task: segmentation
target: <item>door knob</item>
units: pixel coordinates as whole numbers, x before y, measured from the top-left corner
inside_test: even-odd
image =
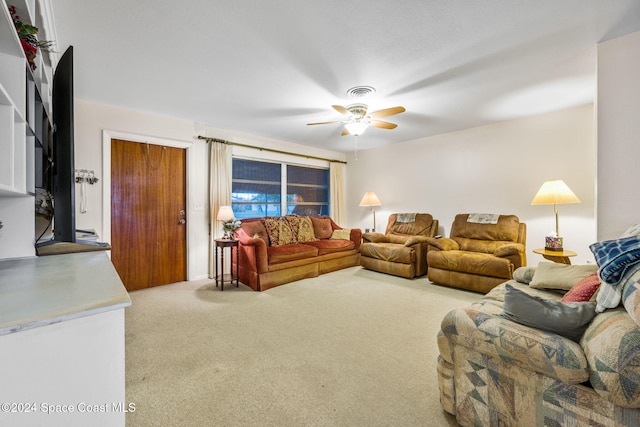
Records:
[[[186,220],[184,219],[180,219],[179,222],[179,224],[185,224],[186,222]]]

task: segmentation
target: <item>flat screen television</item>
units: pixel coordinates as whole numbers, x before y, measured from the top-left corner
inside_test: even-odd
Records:
[[[35,145],[35,243],[36,248],[63,242],[76,243],[75,206],[74,126],[73,50],[71,45],[61,57],[54,72],[52,88],[52,132]]]
[[[75,176],[74,153],[74,97],[73,46],[69,46],[58,62],[54,75],[52,89],[53,131],[53,195],[54,217],[53,229],[55,242],[70,242],[75,243],[76,239],[75,208]]]

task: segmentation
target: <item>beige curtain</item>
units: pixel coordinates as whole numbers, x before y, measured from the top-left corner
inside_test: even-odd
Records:
[[[223,231],[221,225],[216,218],[220,206],[227,206],[231,204],[232,178],[232,173],[231,150],[227,144],[210,141],[210,148],[209,175],[209,215],[210,220],[209,247],[209,277],[213,279],[214,273],[215,254],[214,249],[214,240],[222,235]]]
[[[341,163],[331,162],[330,165],[330,215],[336,224],[343,226],[345,225],[346,218],[345,209],[345,196],[344,181],[345,165]]]

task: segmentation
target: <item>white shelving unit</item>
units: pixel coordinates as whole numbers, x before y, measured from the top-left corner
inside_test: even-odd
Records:
[[[39,28],[38,39],[47,40],[44,0],[0,0],[0,219],[4,226],[0,242],[0,259],[22,257],[35,255],[34,244],[34,228],[35,158],[36,146],[43,146],[49,148],[51,129],[51,92],[53,59],[48,52],[37,51],[35,70],[31,70],[16,32],[8,6],[15,6],[18,14],[23,22],[32,24]]]

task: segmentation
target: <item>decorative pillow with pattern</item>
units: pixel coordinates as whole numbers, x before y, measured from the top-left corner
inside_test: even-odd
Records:
[[[627,270],[640,262],[640,236],[633,236],[624,238],[593,243],[589,247],[593,254],[599,267],[598,272],[601,280],[612,285],[618,285]]]
[[[562,298],[560,302],[585,302],[590,301],[599,288],[601,284],[596,271],[594,273],[586,277],[573,286]]]
[[[290,225],[293,233],[293,240],[298,243],[311,242],[317,240],[315,237],[313,224],[310,218],[307,216],[287,215],[286,218]]]
[[[262,220],[269,236],[270,246],[280,246],[288,244],[295,243],[292,229],[289,223],[285,218],[279,217],[274,218],[272,217],[262,218]]]

